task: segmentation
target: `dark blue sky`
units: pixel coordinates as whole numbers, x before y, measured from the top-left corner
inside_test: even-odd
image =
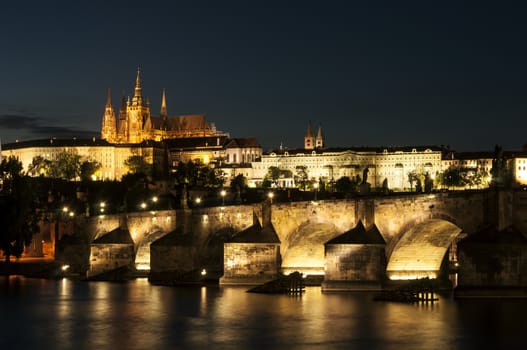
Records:
[[[221,130],[228,131],[234,137],[256,136],[264,148],[302,146],[307,123],[322,124],[328,146],[449,145],[456,150],[492,150],[497,143],[510,150],[519,149],[527,142],[527,54],[525,42],[527,35],[526,9],[502,2],[414,1],[210,1],[125,1],[86,1],[81,4],[48,1],[35,4],[3,4],[0,15],[0,136],[3,143],[45,137],[81,136],[99,131],[108,86],[113,90],[115,108],[123,91],[132,95],[137,66],[141,66],[144,95],[150,98],[153,113],[159,113],[162,88],[166,88],[169,114],[202,113]]]

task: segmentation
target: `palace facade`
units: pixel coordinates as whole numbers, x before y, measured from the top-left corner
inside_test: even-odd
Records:
[[[283,149],[273,150],[262,155],[258,161],[252,163],[253,173],[252,183],[258,184],[262,181],[270,167],[277,167],[285,174],[291,174],[278,179],[277,187],[295,187],[294,179],[299,170],[306,171],[309,181],[334,181],[342,177],[356,178],[358,175],[362,180],[366,168],[368,175],[368,182],[373,187],[381,187],[386,179],[390,188],[402,190],[410,187],[408,180],[408,172],[415,171],[421,174],[427,173],[433,176],[442,170],[442,149],[436,146],[394,147],[359,147],[337,148],[325,148],[325,141],[320,125],[315,137],[313,132],[311,122],[309,122],[304,138],[304,148],[294,149]]]

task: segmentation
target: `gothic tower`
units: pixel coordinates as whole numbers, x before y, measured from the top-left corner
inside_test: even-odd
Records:
[[[108,89],[108,94],[107,101],[104,114],[102,120],[101,135],[101,139],[106,140],[109,142],[115,142],[117,134],[116,129],[116,122],[115,113],[111,101],[111,91],[112,90]]]
[[[161,128],[162,130],[166,130],[168,126],[168,117],[166,103],[166,93],[165,88],[163,88],[162,97],[161,108],[160,115],[162,119]]]
[[[125,94],[124,90],[121,99],[121,105],[119,111],[119,115],[117,129],[117,142],[121,143],[126,142],[127,119],[126,117],[127,101]]]
[[[143,141],[143,125],[146,119],[150,119],[150,109],[148,104],[143,98],[140,77],[140,71],[138,68],[134,95],[131,102],[127,103],[126,114],[126,119],[127,123],[126,130],[126,143],[139,143]]]
[[[311,121],[309,121],[307,130],[306,134],[304,138],[304,147],[307,151],[308,150],[314,149],[315,145],[315,139],[313,135],[311,123]]]
[[[317,135],[315,139],[315,148],[324,148],[324,139],[322,131],[322,128],[320,124],[317,133]]]

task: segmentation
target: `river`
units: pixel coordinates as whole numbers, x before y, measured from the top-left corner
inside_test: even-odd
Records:
[[[34,279],[13,276],[0,278],[0,349],[253,349],[420,349],[527,349],[527,299],[476,299],[454,300],[445,296],[433,304],[408,304],[374,301],[371,293],[322,294],[319,287],[308,287],[302,296],[248,294],[245,287],[171,287],[150,285],[144,278],[121,283]]]

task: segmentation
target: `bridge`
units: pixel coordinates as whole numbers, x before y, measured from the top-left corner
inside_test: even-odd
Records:
[[[187,237],[185,245],[193,248],[185,250],[185,265],[187,269],[207,269],[221,275],[224,269],[223,245],[236,237],[238,233],[252,225],[257,218],[259,224],[271,223],[279,242],[280,268],[283,273],[298,271],[308,274],[323,274],[326,266],[325,255],[325,243],[351,230],[360,222],[367,228],[376,227],[386,243],[384,250],[386,259],[385,273],[389,279],[399,279],[436,276],[449,249],[462,232],[469,235],[489,224],[505,227],[513,223],[521,230],[526,230],[527,224],[523,218],[527,207],[527,192],[466,191],[442,193],[361,197],[345,200],[333,200],[259,204],[165,211],[132,213],[88,218],[75,222],[74,231],[81,232],[87,242],[94,242],[118,227],[127,228],[133,242],[134,262],[137,269],[149,269],[154,257],[150,256],[150,244],[170,232],[177,237]],[[180,255],[175,253],[170,259],[181,262]]]

